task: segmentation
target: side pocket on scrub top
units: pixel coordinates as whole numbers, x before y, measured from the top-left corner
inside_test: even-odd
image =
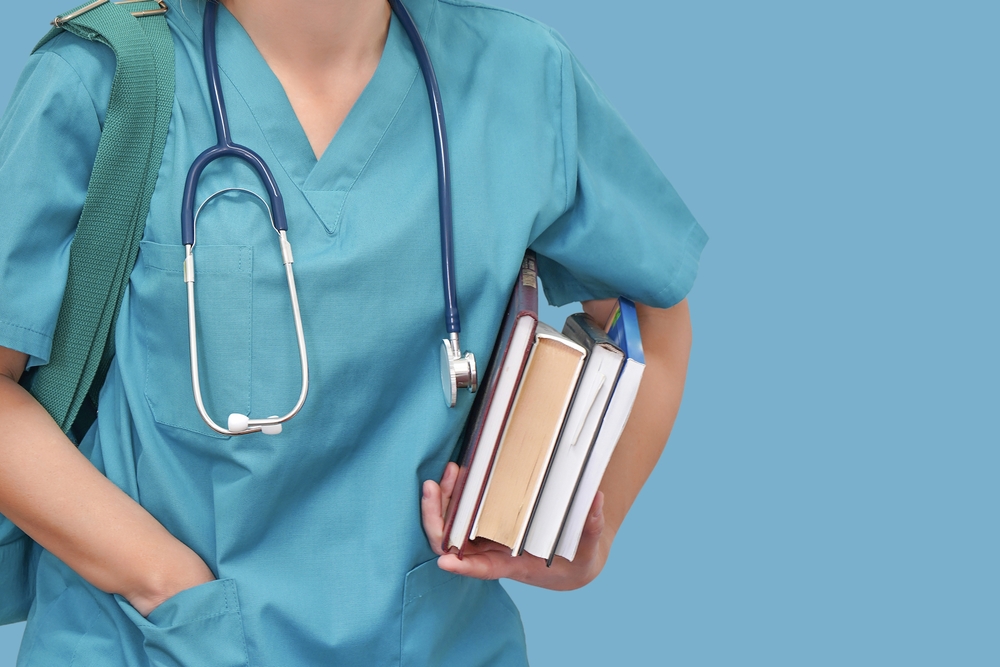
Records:
[[[223,579],[204,584],[182,592],[165,601],[145,619],[123,597],[116,596],[119,605],[143,635],[143,644],[151,667],[190,667],[196,665],[216,667],[248,667],[249,661],[235,580]]]
[[[249,413],[251,396],[252,247],[236,245],[196,245],[194,252],[196,265],[195,296],[201,392],[208,413],[218,425],[225,427],[229,414],[236,412]],[[187,286],[183,279],[184,247],[177,245],[165,245],[144,241],[140,245],[139,269],[133,273],[132,285],[146,349],[145,394],[154,418],[158,423],[216,437],[225,437],[211,430],[200,416],[195,405],[190,372],[187,302]]]
[[[527,667],[525,636],[519,612],[499,582],[478,580],[452,574],[440,569],[435,559],[419,565],[408,573],[405,579],[401,634],[401,667],[421,667],[429,665],[462,665],[466,667]]]

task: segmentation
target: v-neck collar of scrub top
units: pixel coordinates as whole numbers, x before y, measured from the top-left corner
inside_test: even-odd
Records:
[[[291,181],[302,190],[314,208],[324,208],[325,195],[348,193],[377,148],[420,73],[412,47],[394,12],[383,52],[375,72],[322,156],[318,161],[281,84],[242,26],[225,7],[220,7],[218,33],[220,71],[251,111],[279,165],[270,165],[272,170],[283,169]],[[411,0],[406,4],[421,31],[428,33],[433,29],[434,0]],[[201,13],[179,11],[200,47],[202,43]],[[234,135],[234,141],[241,144],[241,138]]]

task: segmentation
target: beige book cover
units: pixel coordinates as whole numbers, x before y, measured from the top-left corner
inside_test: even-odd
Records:
[[[537,338],[526,366],[489,478],[472,537],[483,537],[511,547],[513,554],[519,552],[536,501],[578,381],[587,351],[547,325],[539,324]]]

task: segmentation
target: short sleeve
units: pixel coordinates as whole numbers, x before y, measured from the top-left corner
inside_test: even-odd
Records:
[[[562,102],[561,117],[567,185],[565,212],[535,237],[531,245],[538,255],[539,271],[548,301],[557,306],[572,302],[625,296],[650,306],[666,308],[679,303],[691,289],[697,273],[700,255],[708,237],[658,167],[571,52],[560,42],[562,77]]]
[[[70,246],[82,208],[101,133],[103,114],[96,105],[84,78],[98,81],[105,78],[109,55],[113,75],[114,59],[109,49],[68,36],[58,38],[31,57],[18,82],[0,125],[0,308],[0,345],[29,355],[29,368],[47,363],[67,279]],[[66,60],[76,50],[81,57]]]

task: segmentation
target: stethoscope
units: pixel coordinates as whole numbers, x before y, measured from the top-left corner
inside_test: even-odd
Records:
[[[186,180],[182,208],[182,242],[185,247],[184,278],[187,288],[190,360],[194,398],[199,413],[210,428],[224,435],[241,435],[258,432],[270,435],[281,433],[283,424],[296,415],[304,405],[309,390],[309,374],[305,340],[294,277],[292,247],[287,238],[287,221],[282,196],[271,171],[263,159],[253,151],[232,141],[221,83],[216,46],[217,0],[206,3],[204,22],[204,56],[210,96],[219,144],[206,150],[192,164]],[[206,204],[221,194],[240,190],[256,197],[266,206],[273,227],[277,233],[286,274],[295,326],[302,378],[300,394],[293,408],[285,416],[256,419],[238,413],[230,414],[226,428],[219,426],[207,412],[202,397],[199,378],[194,287],[195,279],[194,251],[197,219]],[[473,352],[462,355],[459,338],[461,329],[457,300],[453,238],[451,187],[448,144],[440,92],[429,54],[409,12],[399,0],[389,0],[390,5],[411,41],[425,81],[431,105],[437,157],[442,263],[445,299],[445,321],[449,337],[443,340],[440,354],[442,385],[446,403],[451,407],[456,406],[459,387],[476,392],[478,381],[476,362]],[[228,188],[215,193],[195,209],[196,187],[205,168],[213,162],[227,156],[243,160],[255,169],[267,191],[269,202],[254,192],[240,188]]]

